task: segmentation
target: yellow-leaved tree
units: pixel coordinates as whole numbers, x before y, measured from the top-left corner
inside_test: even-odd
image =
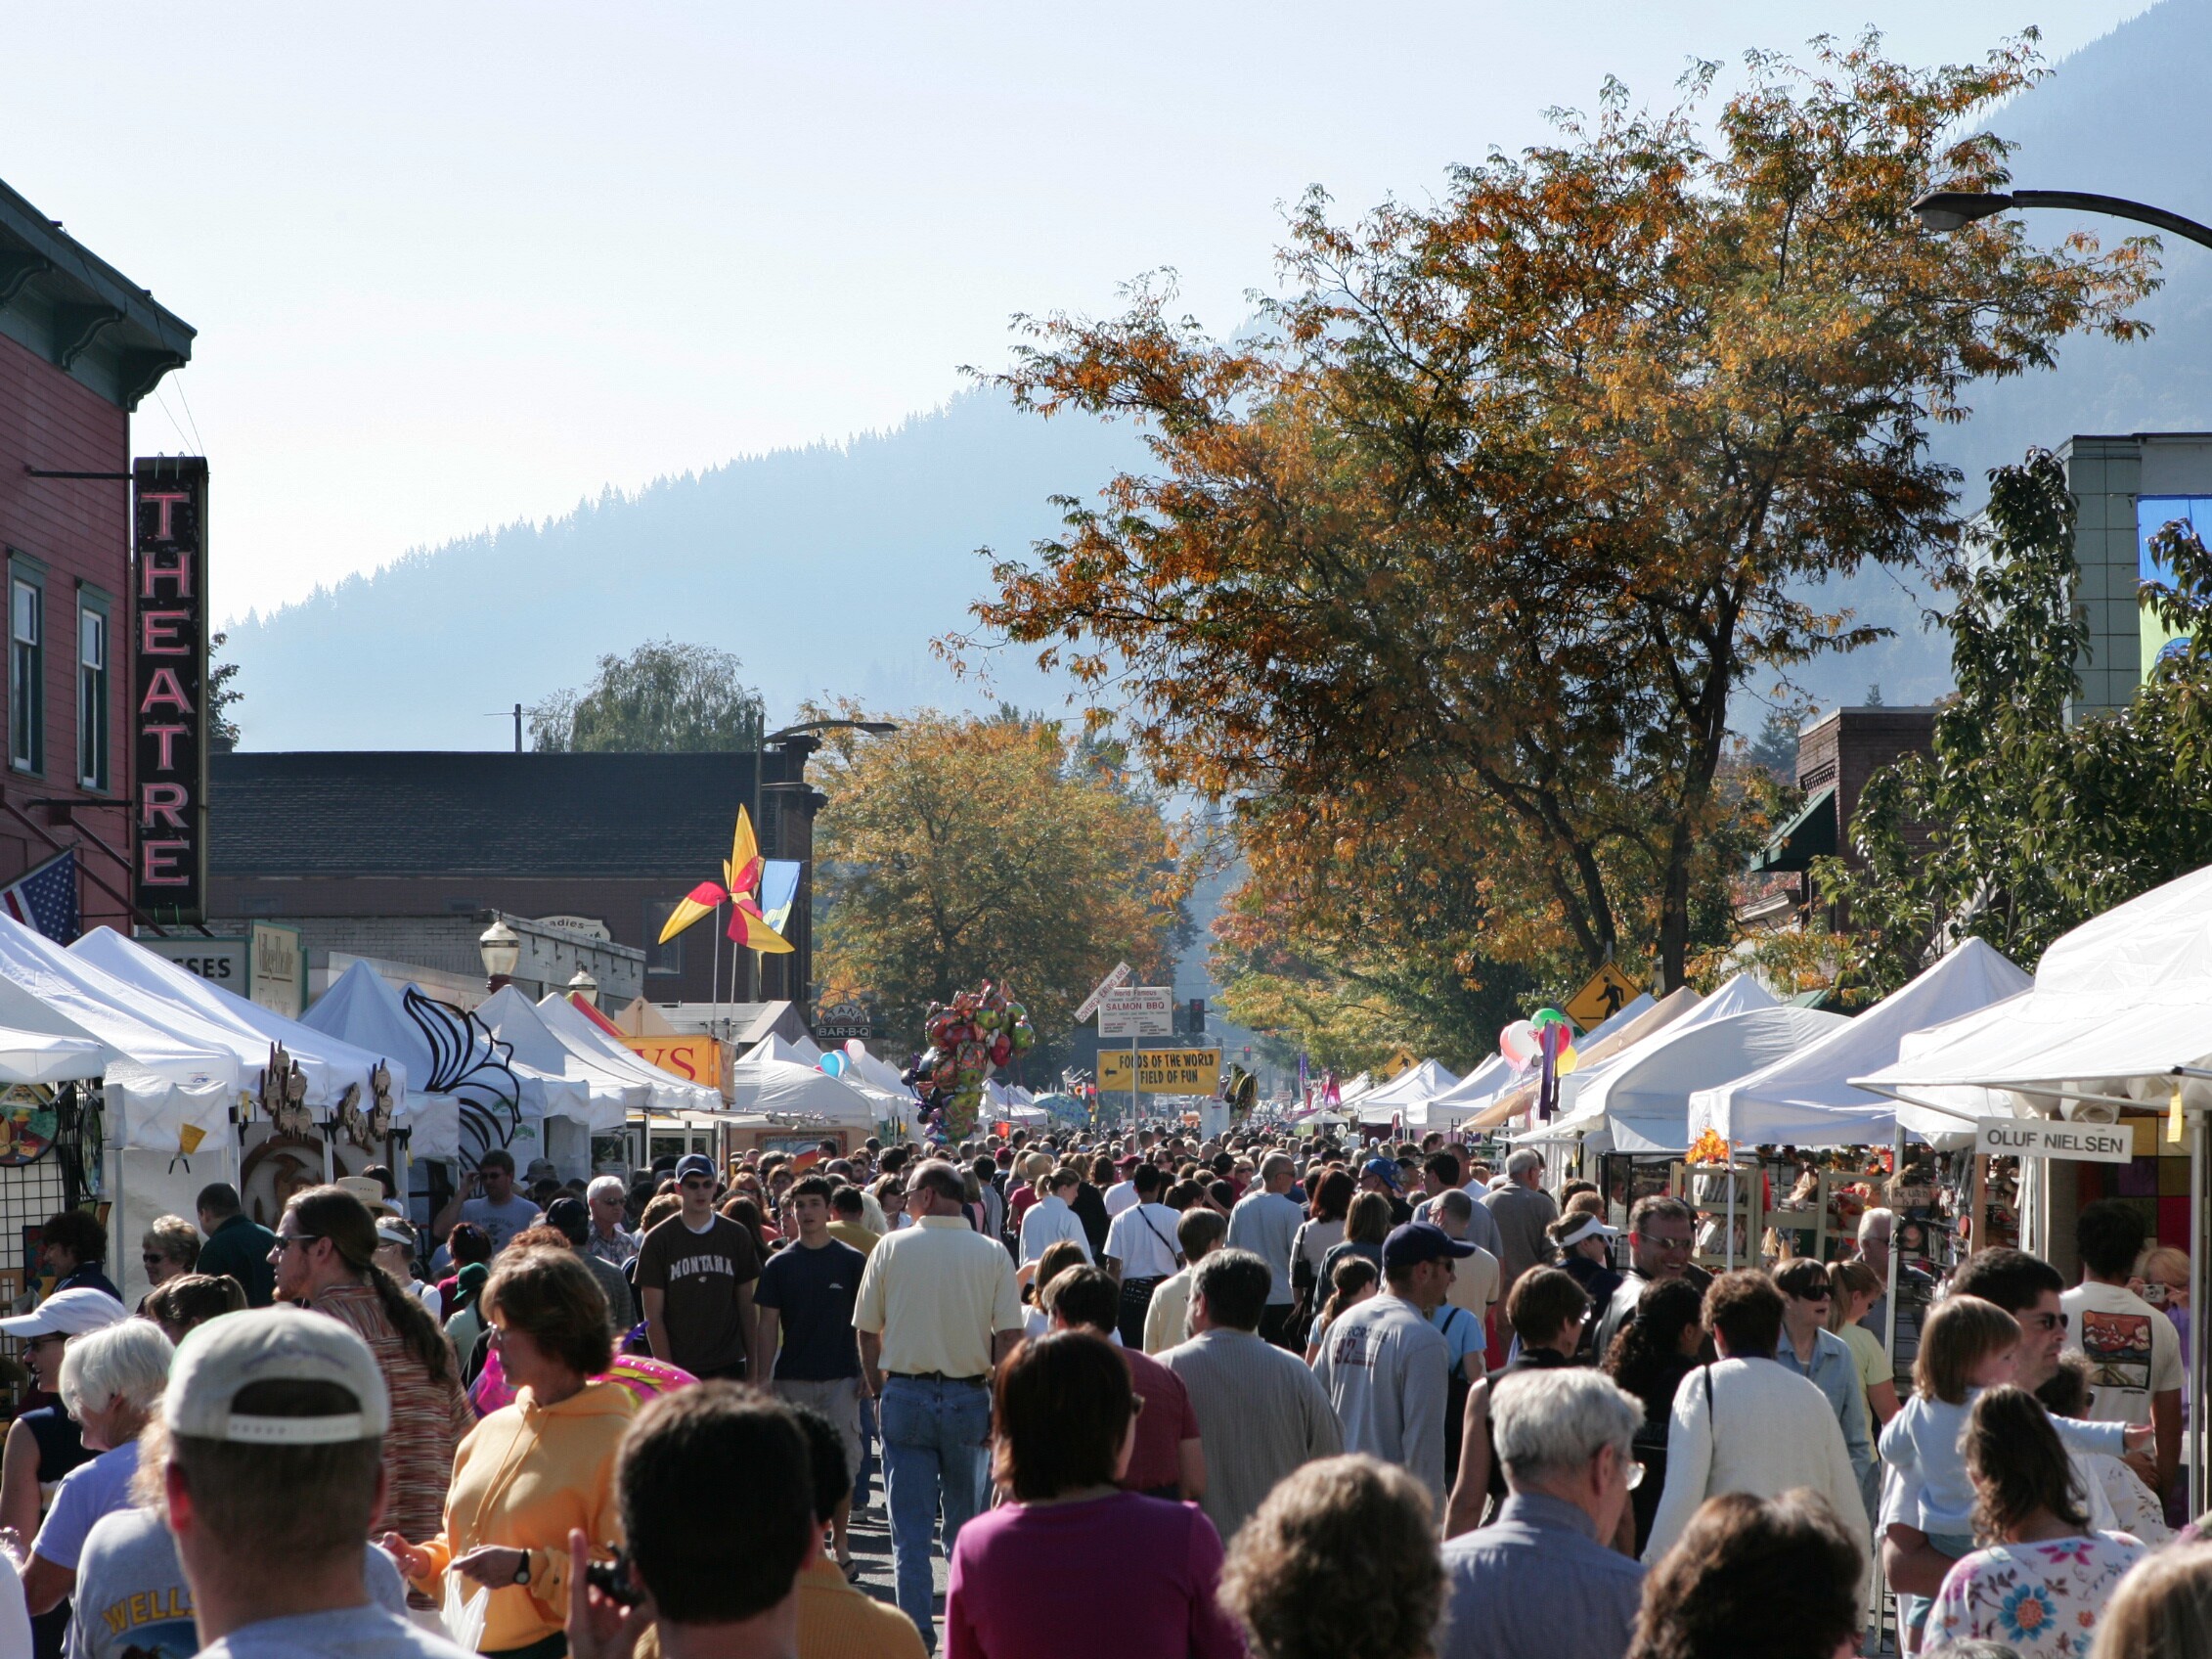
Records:
[[[1058,723],[1007,710],[989,718],[926,712],[903,717],[895,734],[877,739],[832,734],[814,774],[830,800],[817,824],[817,934],[823,990],[832,996],[873,993],[884,1027],[897,1041],[919,1048],[926,1007],[990,978],[1004,980],[1028,1009],[1040,1040],[1025,1064],[1032,1085],[1049,1074],[1070,1027],[1072,1011],[1099,977],[1124,959],[1154,983],[1190,933],[1185,904],[1191,875],[1176,830],[1118,745],[1068,734]]]

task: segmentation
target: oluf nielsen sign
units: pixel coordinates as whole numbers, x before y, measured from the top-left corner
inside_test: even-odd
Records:
[[[138,459],[134,469],[133,787],[133,894],[136,907],[156,923],[200,921],[204,917],[206,897],[207,663],[206,555],[207,467],[202,457]]]
[[[2077,1123],[2055,1120],[1992,1117],[1976,1119],[1976,1152],[1983,1155],[2015,1156],[2118,1163],[2130,1162],[2134,1154],[2134,1137],[2127,1125]]]

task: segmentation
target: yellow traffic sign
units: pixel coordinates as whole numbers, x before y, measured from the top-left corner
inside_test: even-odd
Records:
[[[1139,1051],[1136,1088],[1142,1093],[1210,1096],[1218,1093],[1221,1057],[1219,1050],[1170,1050],[1166,1051]],[[1130,1088],[1129,1052],[1103,1050],[1099,1054],[1097,1085],[1101,1092],[1127,1091]]]
[[[1606,962],[1580,991],[1564,1005],[1564,1010],[1585,1032],[1610,1017],[1638,995],[1638,987],[1613,962]]]
[[[1418,1062],[1419,1056],[1407,1048],[1401,1047],[1379,1069],[1379,1075],[1384,1082],[1392,1081]]]

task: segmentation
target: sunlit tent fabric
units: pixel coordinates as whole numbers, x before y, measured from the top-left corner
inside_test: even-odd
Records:
[[[712,1111],[724,1108],[720,1088],[691,1083],[651,1063],[596,1025],[565,994],[549,993],[535,1006],[540,1018],[556,1040],[579,1061],[618,1077],[628,1077],[647,1087],[651,1108],[663,1111]]]
[[[469,1161],[494,1144],[513,1149],[523,1167],[541,1149],[549,1098],[558,1116],[583,1116],[589,1110],[583,1087],[564,1078],[548,1078],[509,1064],[507,1049],[460,1010],[429,999],[414,987],[429,1028],[409,1013],[404,995],[365,961],[355,961],[302,1015],[301,1023],[406,1064],[410,1081],[410,1154],[416,1158]]]
[[[574,1117],[594,1133],[618,1132],[630,1111],[643,1112],[651,1103],[652,1087],[643,1080],[616,1072],[573,1054],[546,1025],[532,1000],[510,983],[487,999],[474,1012],[497,1038],[512,1047],[512,1063],[519,1072],[525,1067],[547,1079],[564,1079],[583,1088],[582,1102],[565,1096],[557,1106],[549,1088],[546,1115]]]
[[[1690,1097],[1699,1090],[1760,1069],[1848,1022],[1839,1014],[1792,1007],[1770,1007],[1694,1023],[1687,1018],[1645,1042],[1577,1094],[1571,1123],[1563,1118],[1560,1129],[1603,1121],[1615,1151],[1653,1153],[1687,1150],[1691,1140],[1688,1125]]]
[[[1409,1123],[1411,1109],[1417,1104],[1455,1086],[1459,1078],[1434,1059],[1423,1059],[1387,1082],[1367,1092],[1358,1102],[1362,1123],[1387,1123],[1394,1116],[1404,1115]]]
[[[33,1085],[84,1080],[100,1076],[111,1052],[101,1042],[88,1038],[76,1038],[0,1027],[0,1083]]]
[[[37,1034],[99,1042],[108,1053],[104,1072],[109,1139],[117,1144],[169,1152],[227,1126],[232,1104],[248,1080],[234,1046],[189,1029],[198,1022],[163,1018],[157,1010],[135,1010],[130,988],[12,919],[0,915],[0,1023]]]
[[[1615,1017],[1619,1023],[1577,1044],[1578,1068],[1561,1080],[1555,1113],[1549,1129],[1571,1112],[1576,1091],[1602,1073],[1602,1068],[1656,1033],[1695,1012],[1704,1002],[1693,988],[1684,985],[1631,1016],[1627,1007]],[[1538,1078],[1533,1069],[1500,1093],[1469,1122],[1468,1128],[1492,1129],[1529,1110],[1536,1100]]]
[[[1779,1006],[1776,999],[1749,975],[1737,975],[1709,997],[1701,999],[1691,987],[1682,986],[1609,1038],[1578,1049],[1579,1067],[1559,1082],[1554,1115],[1547,1123],[1532,1126],[1526,1139],[1568,1140],[1593,1128],[1608,1137],[1600,1115],[1582,1112],[1578,1102],[1613,1070],[1628,1062],[1663,1032],[1694,1028],[1742,1012]],[[1527,1082],[1500,1101],[1481,1121],[1493,1121],[1498,1108],[1517,1113],[1532,1103],[1535,1085]],[[1593,1150],[1611,1149],[1609,1137],[1595,1143]]]
[[[913,1090],[904,1082],[899,1069],[879,1058],[857,1042],[848,1043],[842,1051],[847,1056],[848,1068],[843,1080],[853,1083],[863,1084],[869,1088],[911,1102],[917,1099]]]
[[[1895,1130],[1896,1102],[1852,1085],[1849,1079],[1897,1060],[1903,1043],[1914,1033],[1942,1024],[2013,996],[2031,985],[2030,976],[1983,940],[1974,937],[1952,951],[1915,979],[1851,1019],[1761,1070],[1691,1096],[1689,1133],[1693,1141],[1707,1127],[1727,1140],[1749,1144],[1842,1145],[1887,1143]]]
[[[2118,906],[2061,937],[2047,950],[2029,989],[2012,998],[1906,1040],[1897,1060],[1852,1080],[1860,1086],[1899,1098],[1898,1121],[1924,1136],[1956,1135],[1977,1115],[2049,1115],[2065,1100],[2166,1105],[2178,1083],[2186,1107],[2212,1109],[2212,1080],[2196,1073],[2212,1072],[2212,867],[2206,867]]]
[[[739,1061],[768,1060],[814,1066],[822,1056],[822,1051],[804,1035],[795,1040],[789,1040],[773,1033],[741,1055]]]
[[[1449,1090],[1412,1105],[1406,1120],[1409,1127],[1449,1129],[1483,1109],[1526,1078],[1526,1073],[1517,1073],[1502,1054],[1492,1054]],[[1575,1040],[1578,1054],[1590,1054],[1637,1021],[1656,1005],[1648,994],[1640,993],[1610,1017]]]
[[[307,1088],[304,1103],[320,1116],[333,1107],[349,1088],[358,1089],[357,1107],[366,1112],[374,1102],[373,1070],[383,1059],[388,1077],[394,1123],[404,1127],[413,1113],[408,1101],[409,1073],[404,1058],[362,1048],[323,1030],[253,1004],[102,925],[84,933],[68,948],[71,955],[89,963],[160,1004],[182,1008],[232,1033],[244,1046],[242,1056],[257,1056],[264,1063],[272,1044],[282,1043],[298,1066]]]
[[[747,1058],[732,1067],[732,1107],[742,1113],[762,1113],[821,1122],[826,1126],[871,1131],[879,1119],[875,1102],[861,1092],[812,1066],[774,1059]]]

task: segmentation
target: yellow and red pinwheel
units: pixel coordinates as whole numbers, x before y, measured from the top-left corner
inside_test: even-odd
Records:
[[[766,954],[791,953],[794,947],[767,923],[757,898],[763,865],[748,814],[739,807],[730,858],[724,867],[725,883],[705,881],[698,884],[676,906],[658,937],[664,945],[724,903],[733,907],[726,936],[747,948]]]

